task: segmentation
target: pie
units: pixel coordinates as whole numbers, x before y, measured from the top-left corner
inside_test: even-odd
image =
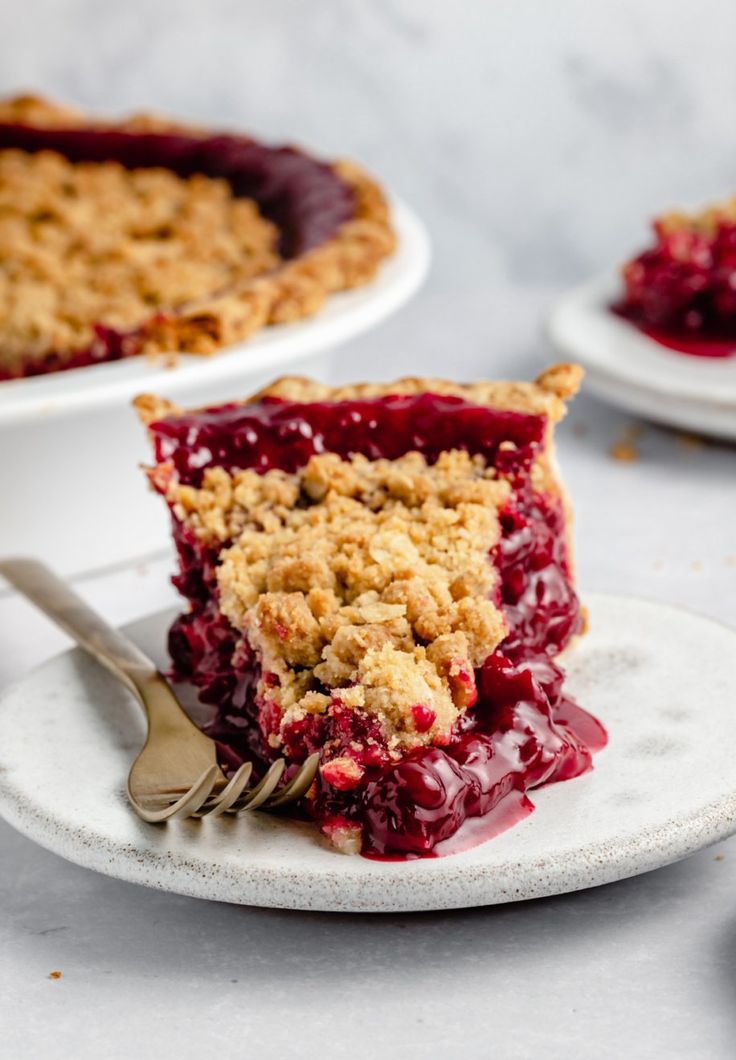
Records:
[[[623,266],[624,296],[613,308],[663,344],[681,351],[704,356],[726,356],[736,351],[736,196],[720,204],[709,207],[698,213],[671,212],[655,220],[653,227],[655,238],[654,244]]]
[[[244,136],[184,126],[153,116],[137,116],[117,124],[94,121],[72,109],[29,96],[0,101],[0,380],[92,364],[142,353],[209,353],[246,338],[264,325],[294,321],[317,312],[330,293],[369,282],[396,244],[387,204],[380,187],[356,165],[345,161],[327,164],[294,147],[270,147]]]
[[[192,682],[216,712],[209,728],[229,769],[250,758],[262,766],[282,755],[293,767],[318,750],[319,776],[306,798],[305,809],[339,850],[379,857],[408,857],[451,852],[495,833],[531,811],[526,789],[583,774],[606,739],[602,726],[567,697],[556,657],[585,626],[573,582],[569,507],[555,468],[552,433],[583,373],[575,365],[556,365],[534,383],[480,382],[464,385],[433,379],[332,387],[296,377],[283,378],[246,401],[190,412],[150,395],[137,398],[137,409],[149,430],[156,459],[146,474],[170,507],[179,568],[174,580],[188,607],[170,628],[169,645],[176,679]]]

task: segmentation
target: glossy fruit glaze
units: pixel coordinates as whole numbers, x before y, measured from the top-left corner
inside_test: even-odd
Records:
[[[616,313],[628,319],[648,335],[667,347],[696,356],[723,357],[736,353],[736,224],[721,222],[710,235],[687,227],[671,232],[655,221],[656,244],[625,265],[623,272],[625,291],[624,298],[612,307]]]
[[[520,482],[525,478],[544,437],[545,421],[543,417],[486,409],[454,396],[421,394],[388,396],[377,399],[300,404],[269,397],[252,404],[233,404],[165,419],[153,425],[156,462],[170,461],[180,482],[197,485],[206,467],[219,466],[229,470],[252,468],[264,472],[275,467],[291,473],[304,466],[314,453],[332,452],[344,457],[357,452],[371,459],[395,459],[409,451],[418,450],[434,462],[442,452],[454,448],[465,448]]]
[[[330,451],[392,457],[417,448],[433,460],[443,450],[459,446],[481,454],[513,484],[512,499],[501,515],[502,539],[489,558],[499,571],[498,595],[510,629],[505,641],[473,676],[478,700],[463,716],[448,746],[414,750],[397,763],[391,762],[375,720],[362,712],[341,708],[336,694],[328,714],[309,716],[284,732],[284,752],[297,763],[330,740],[332,757],[343,752],[357,758],[365,773],[359,785],[345,785],[325,771],[307,808],[328,835],[355,822],[363,828],[363,853],[373,857],[417,857],[463,849],[514,823],[532,809],[523,792],[540,784],[572,778],[591,768],[592,754],[606,744],[605,732],[598,722],[563,695],[563,673],[552,659],[582,627],[579,604],[571,580],[560,500],[533,491],[529,471],[544,436],[544,418],[478,407],[459,398],[426,394],[360,401],[300,405],[270,399],[250,406],[235,405],[165,420],[153,425],[157,462],[166,462],[182,481],[197,485],[206,466],[296,470],[315,452]],[[202,701],[218,708],[208,731],[220,742],[223,759],[233,766],[247,756],[265,762],[271,756],[266,737],[279,729],[280,717],[266,697],[256,697],[259,665],[218,610],[215,583],[216,554],[207,551],[188,529],[174,520],[180,570],[174,581],[192,607],[173,624],[169,644],[177,676],[197,684]],[[356,752],[354,746],[371,736],[370,751]]]
[[[241,136],[225,135],[198,137],[181,133],[145,133],[96,128],[52,129],[0,122],[0,150],[11,148],[32,152],[54,150],[74,162],[116,161],[128,169],[163,167],[185,178],[196,173],[229,181],[235,195],[255,199],[262,214],[274,222],[280,230],[280,252],[285,259],[299,256],[327,241],[354,212],[354,191],[328,166],[292,147],[271,147]],[[114,360],[139,352],[137,335],[100,326],[95,342],[88,348],[76,351],[72,358],[51,355],[27,360],[20,375],[29,376]],[[0,380],[11,378],[0,371]]]
[[[0,382],[21,378],[36,376],[118,360],[140,352],[140,344],[137,336],[134,332],[124,333],[118,330],[98,325],[95,328],[95,340],[91,345],[74,352],[72,356],[55,353],[48,353],[41,356],[30,357],[23,361],[20,371],[9,372],[0,366]]]
[[[669,349],[696,357],[725,358],[736,354],[736,329],[731,337],[726,336],[720,337],[712,333],[698,332],[667,331],[648,324],[635,314],[631,314],[620,304],[612,305],[612,311],[625,319],[650,339]]]

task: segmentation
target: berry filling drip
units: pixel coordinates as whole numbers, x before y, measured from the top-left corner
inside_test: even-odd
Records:
[[[196,684],[202,701],[217,708],[207,731],[219,741],[223,758],[231,767],[248,758],[263,766],[280,753],[296,764],[318,750],[324,763],[304,807],[337,846],[376,858],[433,856],[463,849],[516,822],[533,808],[525,794],[530,788],[575,777],[591,768],[592,755],[607,743],[604,728],[563,693],[563,672],[553,659],[584,626],[572,582],[565,536],[565,516],[560,499],[532,487],[531,466],[544,441],[545,417],[480,407],[460,398],[425,394],[333,403],[296,404],[275,399],[164,419],[153,425],[157,460],[184,482],[197,484],[208,467],[294,470],[322,451],[392,459],[414,448],[432,462],[442,452],[457,447],[481,456],[512,488],[500,514],[501,537],[488,559],[497,572],[496,603],[504,613],[508,634],[479,668],[452,671],[452,694],[463,709],[451,732],[399,756],[393,755],[373,714],[340,704],[340,690],[320,689],[333,700],[327,713],[308,713],[285,726],[267,691],[279,678],[263,671],[260,662],[219,609],[216,575],[218,556],[178,518],[174,525],[180,572],[174,580],[192,609],[174,622],[168,642],[177,678]],[[436,722],[432,708],[418,701],[409,708],[415,732],[427,733]]]
[[[730,209],[706,211],[699,219],[672,215],[654,222],[655,244],[626,264],[623,269],[624,297],[612,307],[614,312],[630,321],[662,345],[696,356],[724,357],[736,353],[736,220],[730,215],[735,211]]]

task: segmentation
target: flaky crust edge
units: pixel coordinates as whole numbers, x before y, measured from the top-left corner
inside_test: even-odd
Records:
[[[282,376],[238,403],[251,404],[272,397],[299,403],[332,402],[396,395],[431,393],[462,397],[471,402],[489,407],[533,415],[545,415],[552,426],[565,415],[566,404],[579,390],[584,374],[582,367],[571,363],[558,363],[543,371],[534,382],[484,380],[468,383],[462,383],[430,377],[404,377],[391,382],[367,382],[332,386],[301,376]],[[142,423],[147,426],[159,419],[180,416],[190,411],[166,399],[149,394],[142,394],[133,401]]]
[[[355,212],[327,242],[232,291],[195,303],[185,311],[151,318],[140,330],[141,354],[184,353],[210,354],[249,337],[258,329],[273,324],[294,322],[317,313],[330,294],[371,282],[383,260],[396,249],[396,235],[391,222],[389,206],[380,186],[358,165],[345,159],[330,164],[334,172],[354,191]],[[32,95],[21,95],[0,101],[0,122],[55,128],[85,127],[136,132],[178,132],[196,136],[206,136],[212,131],[198,126],[177,123],[156,114],[135,114],[119,122],[97,121],[79,110]]]

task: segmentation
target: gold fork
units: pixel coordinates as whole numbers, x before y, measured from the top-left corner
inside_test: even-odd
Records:
[[[217,761],[216,744],[193,724],[182,708],[165,678],[151,661],[135,644],[97,615],[67,584],[39,561],[25,558],[0,559],[0,574],[66,632],[91,656],[107,668],[133,692],[145,711],[148,726],[147,739],[128,776],[127,793],[134,810],[144,821],[156,823],[189,816],[211,816],[284,806],[303,797],[316,775],[319,755],[313,753],[287,783],[278,789],[286,764],[283,758],[274,761],[258,784],[248,789],[253,764],[245,762],[228,781]]]

